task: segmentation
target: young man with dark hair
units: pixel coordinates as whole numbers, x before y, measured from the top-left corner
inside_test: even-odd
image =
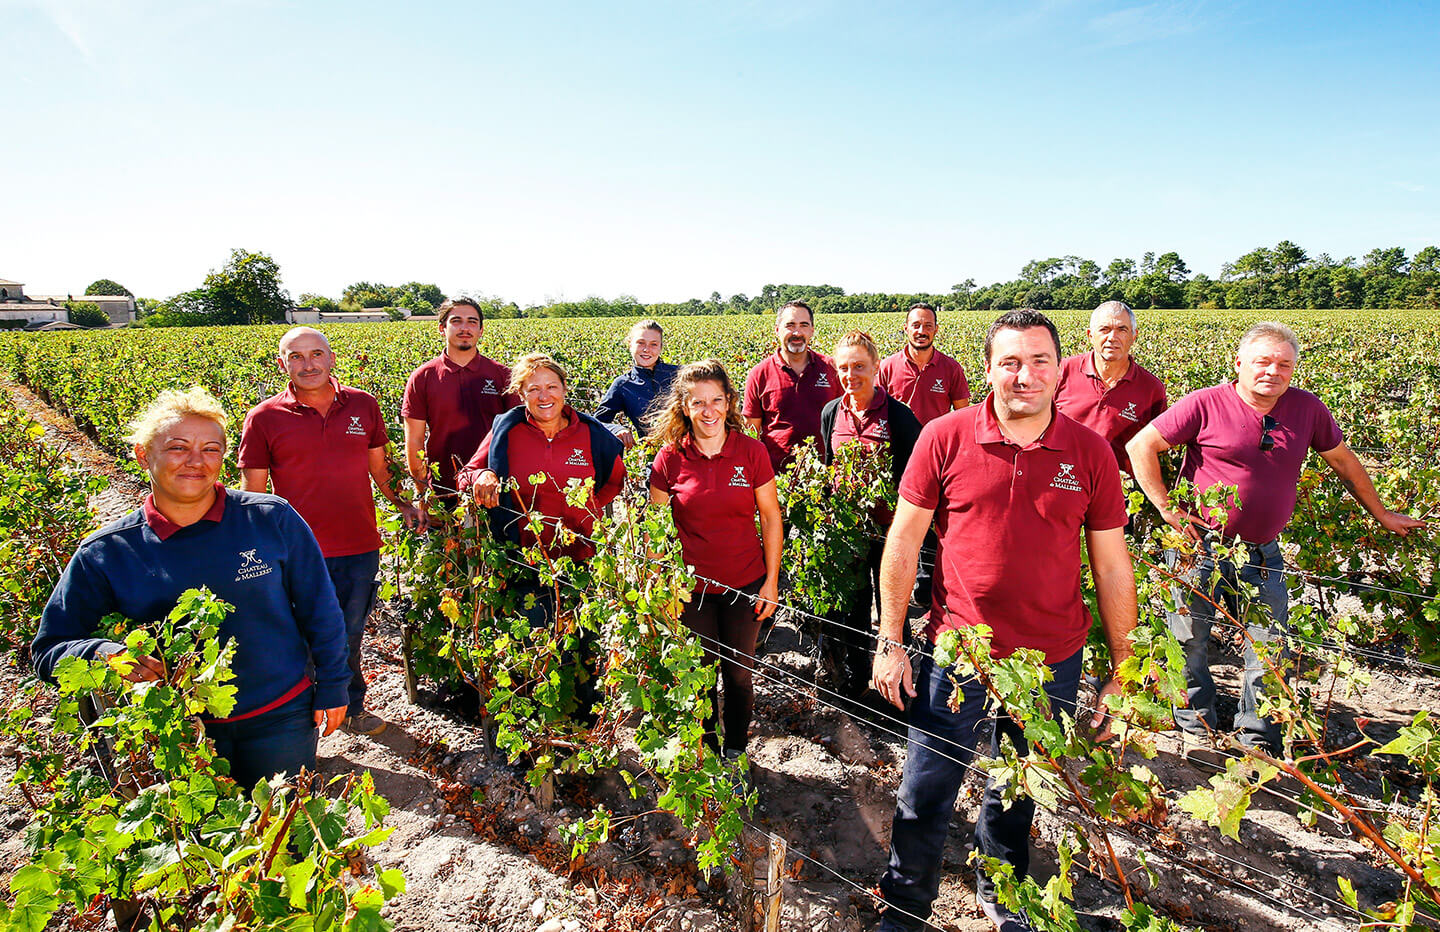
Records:
[[[742,409],[747,425],[756,432],[768,451],[773,467],[777,473],[789,464],[794,448],[806,439],[819,437],[821,413],[826,403],[841,395],[839,379],[831,360],[810,348],[814,330],[814,313],[806,302],[795,300],[785,303],[777,315],[776,332],[779,345],[777,351],[752,368],[746,378]]]
[[[923,425],[952,410],[957,410],[969,404],[970,392],[963,368],[957,360],[937,349],[934,342],[938,327],[938,314],[934,306],[923,301],[910,306],[906,317],[905,330],[906,341],[900,350],[881,361],[877,380],[890,397],[896,398],[909,407]]]
[[[444,500],[454,500],[456,472],[477,450],[499,414],[519,404],[519,399],[506,391],[511,379],[510,369],[479,353],[478,344],[484,329],[483,311],[474,299],[463,297],[444,301],[439,310],[439,329],[446,342],[442,354],[418,367],[408,378],[401,407],[408,469],[420,489],[432,487],[432,467],[436,469],[434,491]]]
[[[1026,309],[1005,314],[992,325],[985,339],[985,376],[993,391],[982,403],[929,423],[922,431],[900,484],[898,505],[887,540],[881,568],[882,618],[871,683],[897,709],[911,699],[907,753],[892,826],[889,866],[880,886],[887,905],[880,930],[920,930],[939,889],[941,859],[954,806],[987,707],[985,690],[974,678],[956,686],[928,652],[919,654],[913,668],[901,641],[918,552],[933,518],[939,539],[932,604],[924,638],[931,646],[944,630],[983,624],[993,629],[992,652],[1001,658],[1022,647],[1043,651],[1054,680],[1045,687],[1054,711],[1075,714],[1082,653],[1092,621],[1081,596],[1081,535],[1083,530],[1113,669],[1132,653],[1129,635],[1137,620],[1133,570],[1123,533],[1127,515],[1118,471],[1106,442],[1054,409],[1060,354],[1058,333],[1045,315]],[[1010,862],[1018,879],[1027,873],[1034,801],[1022,798],[1007,806],[992,781],[987,787],[974,832],[977,853]],[[1024,915],[1011,913],[996,901],[993,885],[983,872],[977,878],[977,895],[985,915],[1003,932],[1028,929]],[[991,753],[1007,735],[1022,755],[1030,748],[1020,729],[1002,713],[996,720]],[[1112,676],[1100,690],[1097,706],[1120,687]],[[1095,728],[1105,723],[1099,714],[1090,720]],[[952,693],[962,691],[952,710]]]

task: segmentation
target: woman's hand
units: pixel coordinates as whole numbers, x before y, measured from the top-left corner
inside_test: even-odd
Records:
[[[475,502],[484,508],[493,508],[498,506],[499,500],[500,479],[496,473],[488,469],[481,472],[472,486],[472,492]]]
[[[767,579],[761,586],[756,596],[754,608],[758,620],[763,621],[772,616],[778,607],[778,580],[774,581]]]

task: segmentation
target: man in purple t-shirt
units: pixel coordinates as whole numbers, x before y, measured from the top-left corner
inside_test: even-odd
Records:
[[[1279,750],[1279,726],[1261,715],[1258,707],[1265,668],[1253,647],[1284,631],[1288,620],[1288,598],[1278,537],[1294,511],[1300,473],[1308,452],[1313,449],[1334,470],[1357,501],[1387,530],[1403,536],[1426,523],[1385,509],[1364,466],[1345,444],[1342,433],[1328,409],[1314,394],[1289,386],[1299,359],[1299,343],[1291,329],[1275,321],[1255,324],[1239,341],[1235,380],[1190,393],[1140,431],[1126,446],[1137,482],[1166,522],[1200,544],[1201,556],[1183,588],[1189,611],[1169,614],[1170,628],[1185,649],[1189,707],[1175,710],[1176,725],[1189,734],[1203,736],[1216,728],[1215,685],[1209,669],[1208,642],[1217,603],[1236,619],[1246,617],[1236,580],[1259,590],[1259,597],[1270,610],[1271,626],[1250,624],[1245,648],[1241,698],[1235,724],[1241,745]],[[1179,475],[1202,492],[1217,485],[1237,487],[1223,522],[1173,509],[1160,471],[1159,454],[1183,443],[1186,452]],[[1211,543],[1220,538],[1245,557],[1220,560],[1220,580],[1203,597],[1197,589],[1216,575]],[[1177,557],[1172,551],[1166,558],[1173,565]]]

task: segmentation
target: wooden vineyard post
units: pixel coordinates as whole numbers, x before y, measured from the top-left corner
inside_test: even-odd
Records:
[[[786,840],[772,833],[769,842],[767,884],[764,906],[764,932],[779,932],[780,926],[782,879],[787,850]]]
[[[413,630],[407,622],[401,621],[401,653],[405,687],[408,699],[412,705],[418,702],[418,678],[414,668],[412,653],[412,638]]]

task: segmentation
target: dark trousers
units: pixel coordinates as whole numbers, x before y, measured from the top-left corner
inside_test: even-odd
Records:
[[[335,589],[346,627],[351,678],[348,689],[348,716],[358,716],[363,713],[366,683],[361,670],[362,643],[366,622],[374,606],[378,590],[379,550],[355,555],[325,558],[325,563]]]
[[[303,767],[313,772],[316,767],[317,728],[313,718],[314,687],[305,690],[285,705],[255,717],[233,722],[205,724],[205,733],[214,743],[218,754],[230,762],[230,777],[247,791],[261,781],[283,772],[292,777]]]
[[[563,651],[559,659],[562,664],[575,667],[577,671],[575,691],[576,708],[574,716],[577,721],[592,725],[597,718],[593,708],[601,699],[597,681],[595,636],[591,632],[581,631],[578,649]],[[516,584],[515,591],[519,599],[519,612],[529,623],[532,631],[554,625],[556,618],[555,588],[535,580]]]
[[[962,682],[963,700],[955,712],[948,707],[954,685],[946,669],[938,667],[927,653],[917,657],[914,670],[917,695],[911,705],[906,759],[893,820],[889,865],[879,887],[886,903],[925,918],[939,890],[942,858],[959,789],[971,760],[979,726],[985,716],[985,692],[975,678]],[[1029,834],[1034,812],[1034,801],[1024,797],[1006,808],[993,781],[989,780],[973,832],[977,852],[1013,864],[1017,879],[1026,875],[1029,864]],[[1055,716],[1063,710],[1073,716],[1084,650],[1051,666],[1055,679],[1045,687]],[[991,742],[991,756],[998,756],[1001,737],[1007,734],[1023,757],[1030,749],[1020,728],[1006,716],[1000,715]],[[886,911],[879,930],[917,930],[921,923],[893,911]],[[993,899],[993,886],[981,870],[976,883],[982,896]]]
[[[723,723],[723,749],[743,752],[746,748],[754,701],[753,676],[754,657],[760,624],[752,600],[765,580],[761,578],[742,588],[743,594],[731,591],[717,594],[696,592],[682,614],[681,621],[701,639],[707,662],[720,661],[720,674],[725,690],[723,717],[718,694],[712,686],[710,707],[705,719],[707,744],[718,750],[721,745],[716,733],[717,720]]]
[[[883,541],[874,541],[866,557],[862,580],[849,606],[832,614],[831,618],[836,624],[825,626],[826,640],[832,645],[832,656],[837,676],[837,691],[852,699],[858,699],[868,689],[876,640],[872,632],[879,613],[879,570],[884,547]],[[908,644],[908,623],[902,636]]]

